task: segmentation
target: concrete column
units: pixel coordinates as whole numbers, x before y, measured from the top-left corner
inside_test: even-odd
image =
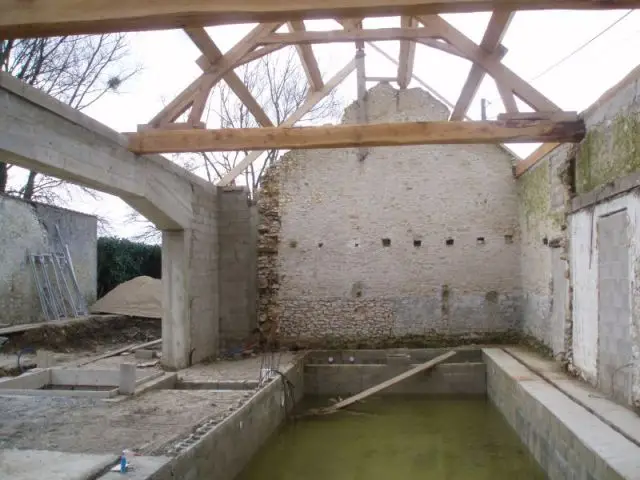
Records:
[[[190,242],[186,239],[192,234],[188,229],[178,231],[163,231],[162,238],[162,274],[163,294],[162,303],[163,307],[162,328],[162,365],[169,369],[178,369],[187,367],[189,362],[190,340],[190,327],[191,321],[188,297],[189,287],[189,278],[188,271],[190,252]]]
[[[205,188],[194,184],[192,206],[193,216],[191,228],[177,231],[163,231],[162,260],[163,304],[162,335],[163,343],[162,364],[169,369],[181,369],[217,355],[219,346],[219,266],[217,193],[214,186]]]

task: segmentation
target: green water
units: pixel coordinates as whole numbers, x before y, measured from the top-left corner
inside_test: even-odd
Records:
[[[496,480],[545,479],[546,477],[514,432],[496,410],[483,398],[464,398],[400,397],[391,396],[370,399],[356,407],[357,413],[340,413],[329,416],[302,419],[287,425],[258,453],[237,480],[410,480],[416,479],[453,480]]]

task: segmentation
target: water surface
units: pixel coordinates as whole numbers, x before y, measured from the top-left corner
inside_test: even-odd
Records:
[[[459,480],[487,480],[546,479],[545,475],[511,428],[493,406],[483,397],[460,398],[406,397],[390,396],[371,398],[352,409],[356,413],[342,412],[334,415],[305,419],[290,423],[272,437],[241,474],[238,480]],[[304,408],[311,406],[312,400],[305,402]],[[327,399],[323,399],[320,404],[327,405]]]

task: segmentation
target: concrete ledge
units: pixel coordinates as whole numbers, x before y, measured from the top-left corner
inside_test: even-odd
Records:
[[[560,369],[557,363],[540,357],[522,348],[507,348],[506,351],[527,367],[556,387],[574,401],[582,406],[616,431],[633,443],[640,446],[640,417],[629,409],[607,398],[603,394],[592,387],[578,380],[567,377]]]
[[[114,455],[103,455],[83,454],[35,450],[0,450],[0,478],[4,479],[21,480],[43,479],[54,480],[85,480],[95,478],[117,462],[118,457]]]
[[[590,192],[581,195],[572,199],[571,204],[571,214],[577,211],[597,204],[616,196],[620,195],[636,188],[640,187],[640,172],[635,172],[624,177],[618,178],[612,182],[598,188]]]
[[[305,393],[311,395],[350,395],[358,393],[393,377],[415,366],[411,363],[406,365],[398,364],[333,365],[323,364],[309,364],[304,367],[304,383]],[[401,382],[381,392],[380,395],[406,394],[486,394],[486,377],[485,364],[480,362],[476,363],[444,363],[427,372],[423,372]]]
[[[116,370],[106,370],[50,368],[42,370],[38,370],[16,377],[0,380],[0,393],[10,395],[49,396],[107,398],[115,397],[119,391],[118,385],[120,372]],[[163,371],[149,372],[138,371],[136,373],[136,394],[146,391],[154,387],[159,388],[156,383],[147,384],[153,380],[165,375]],[[58,389],[44,389],[49,385],[95,387],[95,390],[87,389],[76,390]],[[175,384],[175,373],[172,378]]]
[[[308,364],[388,364],[390,357],[408,356],[410,360],[405,364],[416,363],[422,363],[434,358],[451,350],[455,350],[458,354],[446,363],[482,362],[482,353],[480,348],[476,346],[448,348],[404,348],[347,350],[314,350],[308,353],[306,357]]]
[[[489,398],[516,431],[523,442],[552,480],[570,478],[592,480],[624,479],[628,480],[640,478],[640,448],[559,390],[501,349],[482,349],[487,367],[487,390]]]
[[[253,390],[258,388],[259,384],[258,380],[240,380],[236,381],[232,380],[212,381],[213,382],[205,381],[200,382],[196,381],[188,381],[178,380],[175,386],[176,389],[193,390]]]

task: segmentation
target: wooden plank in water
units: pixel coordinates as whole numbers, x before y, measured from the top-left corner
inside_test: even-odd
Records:
[[[320,413],[327,414],[332,413],[340,409],[362,400],[370,396],[394,385],[423,371],[428,370],[443,362],[458,352],[452,350],[448,352],[417,366],[379,384],[365,390],[359,393],[322,410]]]

